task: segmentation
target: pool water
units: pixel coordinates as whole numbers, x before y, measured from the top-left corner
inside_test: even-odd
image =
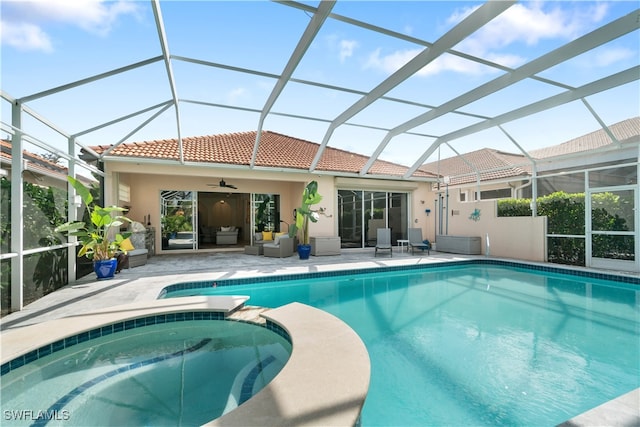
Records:
[[[2,376],[1,401],[3,425],[130,426],[152,426],[201,425],[233,409],[259,391],[282,369],[291,352],[291,344],[281,336],[263,327],[236,321],[210,320],[197,320],[150,325],[115,333],[66,348],[27,364]]]
[[[325,310],[347,322],[363,339],[369,352],[372,368],[371,384],[362,415],[362,426],[487,425],[555,425],[640,386],[640,293],[636,285],[624,284],[613,286],[610,282],[577,276],[498,266],[480,265],[476,266],[447,266],[407,272],[390,272],[243,285],[211,287],[201,290],[200,294],[249,295],[251,305],[277,307],[296,300]],[[194,295],[195,289],[169,293],[169,296]]]

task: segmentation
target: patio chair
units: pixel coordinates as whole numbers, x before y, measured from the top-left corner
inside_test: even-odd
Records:
[[[289,237],[279,237],[277,243],[265,243],[263,246],[263,256],[268,257],[275,257],[280,258],[293,256],[294,252],[294,239]]]
[[[430,253],[431,245],[423,241],[421,228],[408,228],[408,235],[409,245],[411,249],[411,253],[414,254],[415,250],[420,249],[423,253],[426,249],[428,256]]]
[[[377,228],[377,241],[376,243],[374,257],[377,256],[378,250],[388,250],[392,258],[391,232],[391,228]]]

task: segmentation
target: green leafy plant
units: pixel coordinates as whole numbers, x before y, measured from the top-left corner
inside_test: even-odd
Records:
[[[179,232],[188,231],[192,231],[191,220],[185,216],[183,212],[178,214],[172,215],[167,215],[161,218],[161,221],[164,233],[167,235],[172,235]]]
[[[122,242],[132,234],[128,232],[119,234],[120,227],[126,222],[131,222],[130,219],[120,214],[127,210],[117,206],[101,207],[93,202],[93,197],[89,189],[76,179],[69,176],[68,180],[86,206],[89,222],[79,221],[68,222],[56,228],[55,232],[66,232],[70,235],[78,238],[82,245],[77,257],[85,256],[94,261],[112,259],[121,248]]]
[[[293,237],[299,232],[300,236],[299,236],[301,244],[305,245],[309,245],[309,221],[316,223],[319,217],[318,211],[312,208],[312,205],[318,204],[322,200],[322,196],[318,192],[318,184],[315,180],[308,183],[303,192],[301,206],[296,209],[296,222],[289,227],[289,236]]]
[[[585,221],[585,193],[568,193],[559,191],[548,195],[537,198],[537,215],[547,217],[547,231],[549,235],[563,235],[584,236],[586,232]],[[602,231],[628,231],[630,227],[626,218],[633,218],[634,213],[632,199],[609,192],[604,192],[592,195],[591,212],[592,229]],[[578,237],[558,237],[548,236],[548,251],[547,255],[550,262],[574,265],[585,265],[585,239]],[[625,236],[603,236],[593,235],[593,256],[621,259],[633,259],[633,239]],[[531,199],[504,199],[498,201],[498,217],[531,216],[532,212],[530,207]]]

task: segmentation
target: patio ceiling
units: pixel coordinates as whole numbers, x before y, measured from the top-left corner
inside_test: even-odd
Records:
[[[38,88],[38,82],[15,86],[11,77],[23,63],[3,64],[3,73],[11,70],[1,97],[83,148],[93,145],[120,144],[149,139],[177,138],[183,162],[182,139],[187,136],[257,130],[250,169],[254,167],[263,128],[320,143],[309,170],[313,173],[326,147],[336,145],[371,157],[358,174],[365,176],[376,160],[406,149],[407,155],[392,160],[410,167],[403,178],[410,179],[415,171],[445,147],[454,155],[492,145],[487,140],[505,139],[515,153],[522,153],[533,163],[528,151],[559,143],[599,126],[616,142],[608,127],[623,118],[609,113],[611,96],[635,115],[640,111],[638,91],[640,10],[628,6],[575,34],[573,40],[546,45],[544,49],[528,52],[523,45],[523,60],[513,66],[490,50],[478,53],[467,47],[480,31],[491,31],[498,18],[527,3],[496,1],[474,3],[463,18],[448,26],[428,19],[433,2],[395,3],[398,16],[406,8],[421,7],[423,25],[436,27],[430,40],[392,29],[398,24],[377,23],[381,18],[372,11],[385,2],[178,2],[151,1],[143,6],[154,17],[154,24],[128,30],[156,40],[142,45],[132,40],[132,52],[122,57],[136,59],[128,62],[118,57],[77,68],[100,71],[52,87]],[[376,74],[362,71],[362,82],[343,84],[334,65],[317,54],[323,44],[337,33],[373,35],[378,45],[389,45],[402,52],[417,52],[392,71]],[[595,52],[620,51],[620,42],[632,46],[633,59],[567,80],[558,70],[575,67]],[[464,67],[485,70],[477,75],[449,72],[449,82],[424,71],[446,62],[457,61]],[[265,9],[287,18],[264,23],[264,37],[255,37],[256,18],[246,15]],[[269,88],[249,99],[219,97],[235,88],[261,85]],[[236,18],[238,31],[222,39],[215,31],[216,19]],[[252,35],[250,50],[236,63],[226,62],[224,58],[239,58],[224,52],[244,48],[243,34]],[[182,33],[211,40],[211,50],[194,51]],[[117,102],[93,96],[91,85],[112,86]],[[572,113],[556,137],[548,123],[550,116]],[[220,9],[220,15],[209,16],[210,29],[198,18]],[[452,12],[469,4],[450,2]],[[89,118],[82,118],[81,110],[96,109]],[[523,129],[536,129],[540,137],[533,138]],[[194,26],[184,27],[184,14]],[[3,115],[3,128],[13,120]],[[513,89],[528,95],[512,97]],[[77,75],[70,66],[67,78]],[[207,110],[208,120],[197,114]],[[110,149],[100,156],[109,157]],[[64,112],[56,112],[64,104]]]

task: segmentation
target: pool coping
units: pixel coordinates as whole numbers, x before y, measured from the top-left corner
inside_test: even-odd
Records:
[[[370,361],[365,345],[357,334],[340,319],[322,310],[295,302],[260,314],[265,318],[278,324],[289,333],[293,346],[291,357],[277,376],[258,393],[238,408],[204,425],[209,426],[355,426],[359,424],[360,415],[368,391],[370,378]]]
[[[246,306],[247,296],[209,296],[159,300],[117,306],[94,312],[52,320],[4,332],[0,337],[3,365],[52,343],[86,333],[114,323],[174,314],[206,312],[223,313],[222,319],[246,321],[264,325],[277,332],[283,330],[292,344],[292,354],[282,370],[261,391],[234,410],[206,424],[212,426],[317,425],[357,425],[368,390],[370,378],[370,361],[365,345],[357,334],[340,319],[324,311],[299,303],[293,303],[274,309]]]

